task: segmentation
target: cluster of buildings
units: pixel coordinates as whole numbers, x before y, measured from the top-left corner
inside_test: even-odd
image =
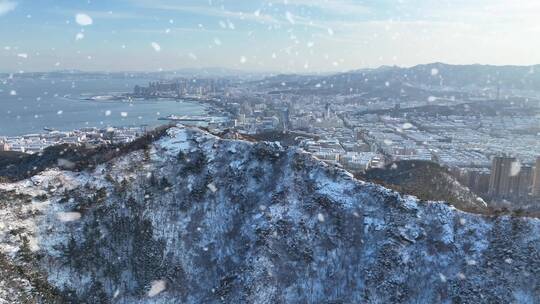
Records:
[[[326,99],[310,96],[309,100],[314,103],[307,103],[301,106],[297,103],[305,100],[296,96],[276,96],[260,94],[260,95],[236,99],[232,102],[223,101],[223,105],[236,117],[234,127],[236,131],[246,134],[255,134],[273,132],[293,131],[298,135],[298,145],[318,158],[326,162],[343,167],[354,172],[361,172],[373,167],[379,167],[384,166],[384,156],[360,138],[355,130],[345,127],[344,121],[338,115],[329,102],[323,103]]]
[[[368,144],[358,139],[353,135],[353,131],[348,129],[319,129],[316,134],[324,134],[324,136],[318,140],[312,139],[304,139],[300,141],[299,146],[312,154],[319,159],[329,163],[341,166],[352,172],[362,172],[371,168],[378,168],[384,165],[383,155],[379,153],[372,151]]]
[[[129,143],[142,135],[147,131],[145,126],[139,127],[110,127],[102,129],[96,128],[83,128],[78,130],[68,131],[51,131],[46,133],[30,134],[19,136],[0,137],[0,151],[10,151],[21,152],[30,154],[42,152],[45,149],[50,146],[65,144],[82,145],[96,145],[116,143]]]
[[[534,166],[530,165],[522,165],[519,160],[514,157],[500,156],[493,158],[492,166],[490,175],[488,192],[492,197],[499,198],[513,198],[526,199],[531,197],[536,198],[540,197],[540,157],[538,157]]]
[[[537,198],[540,185],[537,158],[540,154],[540,135],[539,120],[537,116],[517,111],[503,111],[494,115],[467,111],[469,101],[451,100],[430,100],[407,103],[405,107],[392,100],[381,98],[362,100],[362,96],[322,95],[291,93],[247,92],[232,94],[220,100],[220,105],[226,109],[234,119],[234,127],[237,132],[249,134],[290,131],[307,135],[299,139],[298,145],[318,158],[326,162],[342,166],[348,170],[356,172],[375,167],[383,167],[391,162],[407,160],[435,162],[449,169],[461,183],[486,198],[524,201]],[[496,176],[507,176],[500,168],[501,155],[512,155],[520,163],[519,168],[511,171],[516,174],[502,178],[498,183]],[[435,113],[422,110],[424,106],[439,102],[441,107],[455,107],[450,111]],[[461,113],[455,109],[461,104],[465,110]],[[513,102],[508,105],[516,106]]]
[[[191,96],[202,96],[210,94],[216,94],[224,92],[225,88],[230,85],[230,80],[224,79],[184,78],[179,78],[169,81],[164,81],[150,82],[147,87],[141,86],[135,86],[133,93],[131,97],[140,98],[154,98],[158,97],[173,98],[179,98]]]

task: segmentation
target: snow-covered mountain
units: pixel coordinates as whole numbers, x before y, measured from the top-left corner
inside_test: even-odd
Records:
[[[49,169],[23,181],[0,184],[0,303],[58,303],[442,303],[540,303],[540,221],[535,218],[487,217],[462,212],[444,203],[423,203],[376,185],[356,180],[345,171],[327,166],[303,152],[268,143],[253,143],[219,138],[197,129],[176,127],[144,149],[130,152],[91,169],[78,172]]]

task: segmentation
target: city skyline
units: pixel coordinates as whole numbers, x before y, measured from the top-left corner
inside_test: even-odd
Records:
[[[438,61],[457,64],[531,65],[540,62],[540,55],[534,52],[538,44],[532,37],[540,31],[534,16],[540,9],[540,3],[529,1],[510,3],[503,1],[424,1],[420,0],[380,1],[325,0],[245,1],[165,1],[130,0],[102,2],[86,1],[56,1],[0,0],[0,30],[3,40],[0,51],[1,72],[44,71],[75,69],[90,71],[151,71],[216,67],[252,71],[305,73],[322,72],[334,72],[388,65],[408,66]]]

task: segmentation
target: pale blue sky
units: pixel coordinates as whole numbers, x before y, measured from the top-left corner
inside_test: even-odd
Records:
[[[365,0],[281,0],[277,1],[261,0],[86,0],[0,0],[0,71],[42,71],[64,69],[123,71],[145,70],[150,71],[198,67],[220,67],[250,70],[288,72],[338,71],[385,65],[410,65],[438,61],[460,64],[474,63],[497,64],[540,64],[540,20],[540,1],[476,0]],[[76,22],[77,13],[91,17],[92,24],[83,26]]]

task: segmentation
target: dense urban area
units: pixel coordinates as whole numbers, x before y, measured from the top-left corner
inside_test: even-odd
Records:
[[[297,146],[326,162],[360,175],[372,169],[399,170],[399,164],[432,162],[449,172],[457,181],[479,196],[478,200],[509,207],[538,208],[540,193],[540,146],[539,101],[531,90],[495,81],[488,76],[488,80],[459,86],[455,84],[442,85],[447,66],[435,64],[418,67],[407,72],[421,85],[412,85],[402,80],[403,71],[387,66],[376,70],[357,71],[333,76],[278,75],[255,81],[221,77],[178,77],[135,86],[134,91],[114,98],[135,103],[139,100],[165,98],[181,99],[204,104],[208,108],[206,116],[192,117],[168,116],[161,120],[206,127],[217,132],[233,132],[240,135]],[[0,138],[0,150],[38,153],[49,146],[65,143],[70,144],[98,145],[106,143],[127,143],[147,132],[148,126],[98,128],[92,127],[69,131],[50,130],[46,133]],[[427,74],[428,80],[417,80]]]

